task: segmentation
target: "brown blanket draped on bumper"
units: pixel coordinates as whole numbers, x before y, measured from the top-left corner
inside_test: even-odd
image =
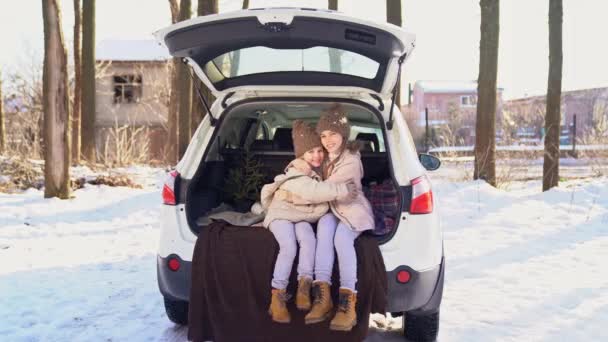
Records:
[[[275,323],[270,318],[267,312],[270,301],[271,280],[275,261],[278,251],[278,245],[271,232],[264,228],[242,227],[231,226],[225,223],[218,222],[202,228],[195,246],[192,264],[192,282],[190,297],[188,339],[196,342],[209,341],[220,342],[249,341],[362,341],[367,336],[370,312],[385,313],[387,287],[386,270],[376,240],[369,236],[361,236],[355,242],[358,270],[358,298],[357,307],[358,323],[351,332],[338,332],[329,330],[329,319],[321,323],[309,325],[304,324],[304,312],[297,310],[293,298],[288,304],[292,322],[288,324]],[[333,269],[332,284],[332,294],[335,305],[337,299],[339,281],[337,259]],[[297,257],[290,279],[288,292],[295,295]]]

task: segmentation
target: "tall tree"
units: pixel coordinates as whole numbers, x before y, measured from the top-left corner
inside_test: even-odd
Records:
[[[562,72],[563,55],[562,46],[562,23],[563,11],[562,0],[550,0],[549,5],[549,62],[548,85],[546,99],[546,107],[544,153],[543,174],[543,192],[558,185],[559,177],[559,142],[561,115],[561,94]]]
[[[178,69],[181,63],[180,59],[175,57],[172,59],[171,72],[171,88],[168,112],[168,133],[167,156],[167,162],[174,164],[177,162],[178,130],[178,117],[179,103],[178,90],[179,86]],[[173,25],[179,21],[179,5],[178,0],[169,0],[171,15],[171,21]]]
[[[335,49],[330,48],[328,52],[329,52],[329,54],[330,72],[335,73],[341,73],[341,53],[342,51]],[[328,9],[331,10],[337,11],[338,9],[338,0],[328,0]]]
[[[73,33],[74,34],[73,47],[74,69],[75,70],[73,103],[72,114],[72,144],[71,148],[72,156],[72,164],[80,164],[81,134],[81,122],[80,118],[81,108],[81,51],[81,11],[80,0],[74,0],[74,19],[75,17]]]
[[[3,102],[4,102],[2,94],[2,77],[1,68],[0,71],[0,155],[5,153],[6,151],[6,142],[5,121],[5,115],[3,109]]]
[[[206,113],[206,111],[198,96],[198,92],[194,86],[196,85],[201,91],[202,96],[203,96],[209,105],[214,101],[212,94],[206,86],[199,80],[195,78],[192,91],[193,91],[192,98],[191,137]],[[217,14],[219,11],[218,0],[198,0],[197,11],[197,16],[203,16],[213,14]]]
[[[230,57],[230,75],[233,76],[237,75],[240,62],[240,51],[238,50],[233,52],[232,52]],[[242,9],[248,9],[249,7],[249,2],[248,0],[244,0],[243,2]]]
[[[499,0],[480,0],[481,13],[480,64],[478,78],[478,98],[476,118],[476,131],[475,154],[474,179],[483,179],[491,185],[496,186],[495,163],[495,126],[497,89],[496,89],[498,54],[499,36]]]
[[[82,25],[82,95],[81,118],[82,155],[88,162],[95,163],[96,159],[95,120],[96,101],[95,97],[96,93],[95,88],[95,0],[83,0]]]
[[[52,197],[58,197],[66,200],[70,195],[69,171],[70,157],[70,119],[69,96],[67,64],[67,52],[65,47],[61,25],[61,18],[58,0],[42,0],[44,39],[43,94],[44,128],[44,150],[45,162],[44,166],[45,190],[44,194],[45,198]]]
[[[178,122],[179,126],[178,131],[178,156],[180,160],[184,154],[190,141],[191,133],[191,126],[192,84],[189,72],[189,67],[183,63],[179,63],[177,69],[179,86],[177,95],[179,99]],[[191,0],[181,0],[178,21],[183,21],[189,19],[191,16]]]
[[[401,0],[387,0],[386,4],[387,14],[386,12],[387,18],[387,22],[395,25],[401,27],[402,25],[402,7]],[[399,79],[396,84],[396,88],[395,91],[397,92],[396,97],[396,104],[399,109],[401,106],[401,80]]]

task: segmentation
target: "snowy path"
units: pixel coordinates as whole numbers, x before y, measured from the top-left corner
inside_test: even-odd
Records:
[[[440,341],[608,341],[608,332],[604,329],[608,324],[608,268],[600,262],[608,260],[608,179],[572,181],[541,195],[539,182],[514,183],[508,192],[494,189],[480,182],[450,183],[436,179],[434,189],[443,220],[447,262],[446,285],[442,308]],[[44,200],[41,192],[32,190],[20,195],[0,195],[0,341],[185,341],[185,328],[177,328],[166,319],[156,283],[155,251],[158,240],[158,206],[160,202],[158,183],[154,182],[142,190],[91,186],[76,192],[76,198],[70,201]],[[381,323],[371,322],[372,330],[367,341],[402,341],[399,319],[373,317]],[[157,180],[159,171],[151,171],[150,178]]]

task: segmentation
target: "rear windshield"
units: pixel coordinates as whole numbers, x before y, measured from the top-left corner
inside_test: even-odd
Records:
[[[305,49],[276,49],[259,46],[232,51],[221,55],[208,62],[204,69],[208,77],[216,79],[219,72],[224,78],[230,78],[253,74],[277,72],[321,72],[342,74],[369,79],[375,79],[379,68],[379,63],[365,56],[349,51],[319,46]]]

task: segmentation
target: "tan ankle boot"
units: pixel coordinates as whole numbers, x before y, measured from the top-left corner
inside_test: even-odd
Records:
[[[289,299],[285,289],[272,289],[272,293],[270,306],[268,310],[269,315],[271,316],[273,321],[280,323],[290,323],[290,315],[286,305],[286,303]]]
[[[333,308],[333,303],[331,297],[330,291],[330,287],[329,283],[325,282],[314,282],[312,290],[314,300],[311,311],[305,316],[305,324],[311,324],[321,322],[327,319],[331,313],[331,311]]]
[[[356,293],[348,289],[340,288],[339,293],[339,302],[337,311],[335,316],[332,320],[330,324],[330,329],[333,330],[345,331],[349,331],[357,324],[356,309],[355,311],[356,301]]]
[[[300,310],[310,310],[311,308],[310,292],[311,292],[312,279],[304,277],[299,279],[297,292],[296,297],[296,307]]]

